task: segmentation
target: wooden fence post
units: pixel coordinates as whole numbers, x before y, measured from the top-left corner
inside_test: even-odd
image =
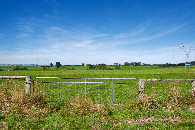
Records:
[[[31,76],[26,76],[26,87],[25,85],[26,94],[29,94],[30,96],[31,92]]]
[[[141,79],[140,77],[138,85],[139,94],[139,98],[142,99],[144,96],[144,79]]]
[[[195,95],[195,81],[193,81],[192,84],[192,97],[194,97]]]

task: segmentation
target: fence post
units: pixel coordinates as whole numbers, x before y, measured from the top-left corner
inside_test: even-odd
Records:
[[[141,100],[144,96],[144,79],[141,79],[140,77],[138,85],[139,97]]]
[[[113,102],[113,78],[112,80],[112,104]]]
[[[26,76],[26,87],[25,85],[26,94],[29,94],[30,96],[31,92],[31,76]]]
[[[86,98],[86,77],[85,79],[85,100]]]
[[[33,80],[33,91],[31,92],[35,93],[34,92],[35,80]]]
[[[195,81],[193,81],[192,84],[192,97],[194,97],[195,95]]]
[[[61,92],[60,80],[60,76],[59,78],[59,96]]]

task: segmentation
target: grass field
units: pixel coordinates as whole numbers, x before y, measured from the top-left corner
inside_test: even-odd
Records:
[[[111,91],[111,81],[103,81],[107,84],[91,85],[87,85],[87,97],[85,100],[84,91],[84,85],[75,86],[74,84],[68,86],[63,84],[59,92],[59,84],[48,84],[37,82],[34,93],[29,97],[24,91],[24,80],[0,80],[0,129],[195,129],[195,102],[194,97],[191,96],[191,82],[145,82],[145,96],[141,101],[138,97],[138,89],[136,85],[132,86],[117,84],[114,87],[114,103],[119,103],[122,105],[113,105]],[[77,66],[75,67],[69,66],[60,68],[57,71],[56,67],[51,67],[47,70],[45,70],[41,67],[27,67],[28,70],[13,70],[13,67],[0,67],[0,69],[5,71],[0,71],[0,76],[31,76],[33,80],[36,77],[49,77],[76,78],[138,78],[149,79],[153,78],[168,79],[195,79],[195,67],[190,67],[192,68],[184,71],[184,67],[166,67],[148,66],[122,67],[116,70],[114,67],[109,67],[113,70],[90,70],[85,66]],[[59,79],[36,79],[36,81],[54,81]],[[130,80],[116,80],[115,83],[120,82],[126,83]],[[80,82],[84,80],[76,80]],[[99,82],[103,80],[95,80]]]

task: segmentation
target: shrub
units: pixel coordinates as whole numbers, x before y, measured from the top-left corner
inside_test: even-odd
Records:
[[[20,67],[16,67],[12,70],[29,70],[25,67],[21,68]]]
[[[96,65],[95,68],[99,70],[111,70],[111,68],[107,68],[106,66]]]

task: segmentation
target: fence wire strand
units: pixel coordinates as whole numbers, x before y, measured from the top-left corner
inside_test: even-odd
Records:
[[[145,95],[149,96],[154,95],[155,95],[156,98],[166,98],[171,95],[173,94],[179,96],[183,97],[185,96],[187,98],[191,97],[192,89],[192,82],[190,81],[149,81],[145,82]]]
[[[80,79],[74,79],[74,83],[71,79],[61,79],[60,86],[59,88],[59,83],[54,80],[55,79],[51,80],[54,82],[48,81],[42,81],[42,79],[37,81],[37,85],[40,87],[44,88],[45,93],[48,97],[48,101],[50,102],[54,102],[60,100],[62,100],[66,102],[70,102],[74,100],[78,95],[83,97],[93,99],[91,100],[99,104],[109,102],[115,104],[120,104],[125,102],[129,100],[133,100],[138,97],[137,83],[134,82],[136,81],[131,81],[131,79],[119,79],[128,81],[128,83],[116,83],[119,82],[116,78],[113,83],[111,79],[102,79],[104,78],[97,79],[91,78],[93,79],[88,79],[84,82]]]

